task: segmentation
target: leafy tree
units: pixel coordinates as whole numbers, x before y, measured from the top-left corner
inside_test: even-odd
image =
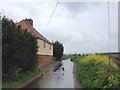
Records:
[[[61,60],[63,53],[64,49],[63,44],[57,41],[53,43],[53,55],[58,61]]]
[[[80,56],[81,56],[81,54],[77,54]]]
[[[5,17],[3,17],[2,20],[2,62],[3,80],[5,79],[18,77],[19,74],[25,72],[30,69],[36,66],[37,62],[37,41],[35,37],[33,37],[31,33],[29,33],[25,30],[21,29],[21,27],[20,26],[16,26],[16,25],[13,21],[8,19]]]

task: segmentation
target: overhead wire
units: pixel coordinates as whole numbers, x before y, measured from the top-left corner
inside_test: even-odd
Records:
[[[59,0],[57,0],[57,2],[53,11],[45,27],[46,28],[44,28],[42,33],[44,33],[48,26],[53,16],[56,9],[59,2]]]

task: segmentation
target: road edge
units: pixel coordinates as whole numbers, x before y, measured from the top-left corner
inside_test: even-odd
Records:
[[[74,87],[77,88],[82,88],[80,84],[80,81],[78,80],[77,71],[77,66],[75,62],[73,62],[74,67],[73,65],[73,71],[74,83]]]
[[[43,73],[41,72],[40,74],[36,76],[31,79],[20,85],[17,85],[16,88],[23,88],[35,80],[40,77]]]

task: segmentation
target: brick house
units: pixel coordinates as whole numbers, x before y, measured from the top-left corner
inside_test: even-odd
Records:
[[[52,43],[48,40],[36,30],[33,26],[33,20],[31,19],[24,19],[17,23],[17,27],[19,24],[23,29],[27,29],[27,31],[32,33],[33,36],[37,38],[38,48],[38,53],[37,51],[38,57],[38,66],[42,66],[47,64],[51,62],[52,62],[53,52],[53,47]]]

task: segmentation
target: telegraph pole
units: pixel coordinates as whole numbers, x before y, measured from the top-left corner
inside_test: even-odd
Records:
[[[109,4],[109,0],[108,1],[108,47],[109,51],[108,51],[109,63],[109,71],[110,69],[110,61],[111,63],[110,58],[110,13]]]

